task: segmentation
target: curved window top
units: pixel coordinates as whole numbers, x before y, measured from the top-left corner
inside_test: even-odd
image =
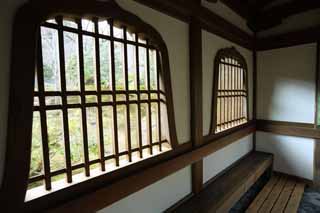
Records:
[[[243,124],[248,121],[248,96],[247,65],[243,56],[234,48],[227,48],[219,50],[215,59],[214,70],[214,78],[213,99],[212,114],[211,133],[214,134],[219,133]]]
[[[113,181],[120,173],[124,175],[128,172],[114,173],[120,168],[128,167],[132,164],[170,150],[177,145],[170,78],[169,61],[166,47],[160,35],[150,26],[135,16],[123,10],[113,1],[100,2],[88,0],[74,1],[60,1],[52,0],[46,1],[34,0],[23,7],[17,15],[14,36],[12,82],[10,113],[16,115],[9,122],[7,161],[4,182],[4,190],[11,191],[14,185],[22,207],[26,203],[38,203],[29,208],[36,211],[46,207],[44,200],[48,199],[56,201],[67,200],[72,197],[74,192],[87,192],[105,184],[105,180]],[[12,167],[17,161],[22,165],[19,178],[10,179],[18,174]],[[26,128],[18,128],[21,124]]]

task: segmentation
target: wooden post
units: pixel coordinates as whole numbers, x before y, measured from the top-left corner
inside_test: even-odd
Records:
[[[318,122],[318,117],[319,109],[318,111],[319,104],[320,84],[320,41],[318,41],[317,44],[316,63],[316,92],[315,103],[316,101],[315,108],[315,116],[314,127],[317,129],[319,129]],[[320,189],[320,140],[315,140],[314,149],[314,181],[313,179],[314,186],[315,188]]]
[[[256,121],[257,119],[257,79],[258,81],[257,74],[257,40],[257,36],[258,35],[254,34],[254,40],[253,57],[253,93],[253,112],[252,117],[253,115],[253,120]],[[254,132],[253,135],[253,151],[256,151],[256,132]]]
[[[202,95],[202,36],[200,23],[196,17],[197,8],[200,8],[201,2],[196,0],[193,3],[195,7],[195,15],[191,19],[189,28],[190,50],[190,81],[191,109],[191,138],[193,145],[193,147],[197,147],[203,145],[203,128]],[[203,161],[202,159],[192,165],[192,189],[194,194],[198,193],[202,190],[203,184]]]

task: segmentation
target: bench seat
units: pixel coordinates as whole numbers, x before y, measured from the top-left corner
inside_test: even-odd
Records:
[[[196,213],[219,212],[228,212],[234,205],[249,189],[267,170],[272,171],[273,156],[274,155],[260,152],[253,152],[238,162],[224,173],[215,179],[204,188],[202,192],[186,201],[177,207],[166,212],[185,213]]]

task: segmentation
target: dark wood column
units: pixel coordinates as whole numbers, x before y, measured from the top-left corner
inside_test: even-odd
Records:
[[[253,56],[253,76],[252,80],[253,84],[252,91],[253,89],[253,103],[252,108],[253,106],[252,113],[252,120],[256,121],[257,119],[257,82],[258,84],[257,72],[258,68],[257,67],[257,36],[255,33],[254,38]],[[253,150],[256,151],[256,132],[254,132],[253,135]]]
[[[203,145],[203,128],[202,93],[202,39],[201,26],[197,16],[199,10],[202,2],[198,0],[194,0],[192,7],[194,7],[194,14],[191,19],[189,27],[190,51],[190,81],[191,109],[191,140],[194,148]],[[194,194],[198,193],[202,190],[203,184],[203,161],[202,159],[192,165],[192,189]]]
[[[316,100],[315,109],[315,128],[319,130],[320,131],[318,119],[319,115],[319,109],[318,111],[320,96],[319,98],[320,92],[320,41],[318,41],[317,44],[316,63],[316,93],[315,102]],[[314,186],[318,189],[320,189],[320,140],[318,139],[315,140],[314,151]]]

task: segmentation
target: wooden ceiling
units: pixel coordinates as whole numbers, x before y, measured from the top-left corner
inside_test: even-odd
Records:
[[[257,32],[271,28],[281,24],[282,20],[292,15],[298,14],[304,12],[315,9],[320,8],[320,0],[220,0],[222,2],[237,13],[237,14],[246,19],[248,24],[249,28],[255,32]],[[207,1],[215,3],[219,0],[208,0]]]

